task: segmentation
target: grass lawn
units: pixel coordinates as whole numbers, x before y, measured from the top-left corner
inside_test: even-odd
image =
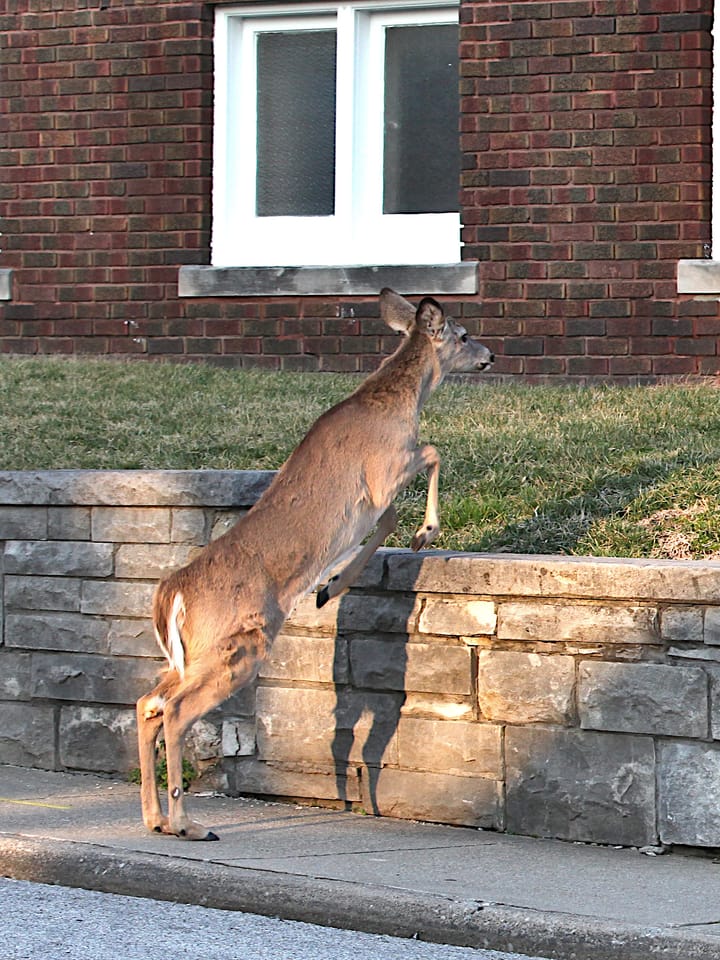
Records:
[[[432,398],[422,419],[421,438],[437,445],[441,455],[441,539],[435,546],[450,549],[645,557],[701,558],[720,554],[720,392],[712,386],[663,386],[648,388],[589,388],[487,385],[480,376],[475,383],[446,383]],[[348,393],[358,381],[350,376],[227,371],[201,365],[183,366],[113,361],[5,358],[0,360],[0,470],[72,468],[277,468],[319,413]],[[418,480],[399,502],[401,525],[393,544],[406,546],[423,515],[424,481]]]

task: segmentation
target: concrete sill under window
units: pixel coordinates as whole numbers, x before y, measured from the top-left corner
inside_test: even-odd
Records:
[[[677,284],[678,294],[690,294],[709,299],[720,299],[720,260],[699,259],[697,260],[682,260],[678,262]]]
[[[12,269],[0,269],[0,301],[5,300],[12,300]]]
[[[416,266],[389,265],[385,266],[243,267],[180,266],[177,292],[180,297],[328,296],[377,295],[385,285],[404,295],[447,294],[467,295],[476,293],[478,288],[477,267],[474,262],[451,264]]]

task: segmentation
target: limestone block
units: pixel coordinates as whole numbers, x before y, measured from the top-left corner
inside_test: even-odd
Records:
[[[223,763],[228,776],[231,794],[254,794],[269,796],[326,800],[341,800],[355,803],[361,798],[359,780],[356,769],[351,767],[341,776],[336,776],[333,766],[285,762],[267,762],[248,757],[235,760],[229,759]]]
[[[653,607],[613,604],[601,604],[546,603],[531,601],[509,602],[500,604],[498,616],[498,639],[546,642],[568,641],[577,643],[638,644],[656,644],[660,642],[657,626],[657,609]]]
[[[124,543],[170,543],[171,511],[165,508],[143,507],[123,507],[94,507],[91,516],[93,541]]]
[[[586,729],[611,730],[622,732],[673,736],[706,737],[708,732],[707,675],[702,668],[674,665],[618,663],[590,661],[580,664],[579,681],[579,709],[581,726]]]
[[[248,510],[234,510],[232,511],[224,511],[217,513],[212,522],[210,537],[211,542],[216,540],[230,531]]]
[[[544,656],[536,654],[507,651],[483,650],[478,652],[478,701],[483,717],[489,720],[517,723],[548,722],[562,724],[572,717],[574,700],[575,670],[573,658],[566,656]]]
[[[397,730],[403,698],[401,694],[364,693],[357,691],[298,688],[260,687],[257,692],[257,731],[258,753],[260,759],[274,761],[301,760],[312,763],[338,764],[342,770],[348,761],[376,764],[397,762]]]
[[[120,470],[116,471],[72,470],[52,470],[48,471],[0,471],[0,504],[75,505],[114,505],[121,503],[132,505],[216,506],[253,505],[275,476],[273,471],[201,470]]]
[[[703,642],[703,609],[698,606],[671,606],[662,610],[660,621],[660,634],[663,640],[674,642],[697,643]]]
[[[196,768],[206,766],[210,762],[216,761],[222,757],[222,721],[215,722],[215,713],[199,719],[192,726],[185,737],[185,756]]]
[[[431,719],[446,720],[471,720],[475,718],[474,701],[469,697],[447,697],[432,693],[407,692],[402,709],[402,715],[410,717],[415,716]]]
[[[115,563],[115,576],[121,579],[146,579],[159,580],[188,563],[196,553],[198,548],[183,544],[164,544],[122,544],[117,549]]]
[[[6,644],[10,647],[19,647],[31,649],[59,650],[94,653],[108,653],[108,622],[102,619],[76,613],[46,612],[28,613],[19,614],[9,613],[6,618]]]
[[[171,542],[200,546],[207,544],[209,537],[209,518],[208,511],[200,508],[178,508],[171,511]]]
[[[484,600],[450,599],[427,598],[419,618],[418,630],[423,633],[457,636],[489,636],[495,632],[497,621],[495,602]]]
[[[125,773],[138,764],[136,724],[134,710],[94,706],[68,706],[61,709],[59,733],[60,762],[65,768],[103,773]]]
[[[641,846],[656,842],[655,819],[655,765],[652,738],[633,735],[535,727],[507,727],[506,732],[506,828],[513,833],[579,841]]]
[[[31,653],[19,652],[0,648],[0,700],[29,700],[32,696],[31,673]]]
[[[87,702],[103,704],[132,704],[143,694],[148,692],[156,682],[157,665],[151,660],[126,660],[118,658],[77,654],[35,653],[32,662],[32,676],[33,696],[56,700]]]
[[[222,757],[254,756],[256,747],[256,725],[254,720],[242,719],[225,719],[222,724]]]
[[[348,683],[347,644],[344,638],[297,636],[281,633],[274,642],[268,660],[263,663],[260,669],[260,677],[280,680],[305,681],[328,683]]]
[[[0,506],[0,541],[20,539],[42,540],[48,536],[48,516],[47,511],[44,507],[26,506]]]
[[[503,777],[502,758],[502,727],[498,725],[456,721],[441,721],[403,717],[400,722],[398,732],[399,765],[403,770],[436,772],[450,775],[499,780]]]
[[[471,653],[466,647],[438,644],[407,643],[401,638],[391,637],[387,639],[367,638],[352,638],[350,645],[350,660],[352,681],[355,687],[383,690],[394,690],[437,693],[451,695],[466,695],[472,693],[472,664]]]
[[[55,726],[54,709],[50,706],[19,702],[9,703],[0,703],[0,763],[37,767],[47,769],[55,769]]]
[[[414,630],[421,603],[417,598],[390,593],[384,595],[348,594],[337,600],[337,628],[342,631],[407,634]]]
[[[20,541],[16,540],[5,543],[5,573],[16,574],[66,576],[82,576],[105,577],[113,573],[113,550],[112,545],[86,542],[44,541]]]
[[[495,781],[469,777],[457,777],[441,774],[412,772],[385,768],[379,772],[373,798],[367,776],[362,779],[363,803],[367,810],[376,809],[379,815],[491,829],[500,829],[502,821],[501,785]]]
[[[704,630],[703,639],[706,644],[715,645],[720,645],[720,607],[706,607],[704,615]]]
[[[5,609],[34,610],[79,611],[82,581],[78,579],[58,577],[21,576],[4,575],[5,593]]]
[[[300,599],[285,624],[284,629],[291,632],[296,629],[312,631],[313,635],[334,635],[337,629],[337,622],[338,608],[336,603],[330,603],[318,610],[314,593]]]
[[[156,584],[137,581],[85,581],[82,585],[82,594],[81,611],[85,614],[96,614],[117,617],[146,617],[150,614],[152,597]]]
[[[483,596],[503,596],[589,598],[656,601],[661,600],[689,603],[720,603],[720,561],[685,561],[613,558],[467,554],[433,551],[414,554],[410,551],[395,551],[387,558],[388,588],[395,590],[415,590],[432,593],[471,594]]]
[[[48,507],[48,538],[53,540],[86,541],[91,539],[91,512],[89,507]]]
[[[659,742],[658,807],[660,838],[664,843],[715,847],[720,846],[720,819],[718,815],[718,797],[720,793],[720,749],[716,744],[676,742]]]
[[[109,622],[108,637],[108,645],[109,651],[112,655],[161,658],[161,651],[154,635],[151,621],[147,619],[133,619],[115,618]]]

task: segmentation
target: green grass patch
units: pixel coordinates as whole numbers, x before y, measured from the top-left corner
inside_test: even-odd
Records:
[[[479,378],[473,383],[447,383],[432,397],[422,417],[421,438],[437,445],[441,455],[441,539],[436,546],[449,549],[644,557],[705,557],[720,554],[720,393],[710,385],[661,386],[645,388],[489,385]],[[348,393],[358,381],[350,376],[219,370],[205,365],[180,366],[94,360],[70,361],[51,358],[0,359],[0,470],[71,468],[104,469],[277,468],[319,414]],[[405,546],[422,519],[425,484],[421,478],[399,499],[400,527],[392,543]]]

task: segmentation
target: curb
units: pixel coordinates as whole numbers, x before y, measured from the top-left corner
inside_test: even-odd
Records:
[[[97,844],[39,839],[0,834],[0,874],[11,878],[145,898],[174,901],[365,932],[466,947],[549,956],[559,960],[719,960],[718,938],[685,930],[602,923],[589,918],[504,907],[499,905],[410,893],[388,887],[371,889],[361,884],[234,867],[219,861],[204,861],[113,850]]]

